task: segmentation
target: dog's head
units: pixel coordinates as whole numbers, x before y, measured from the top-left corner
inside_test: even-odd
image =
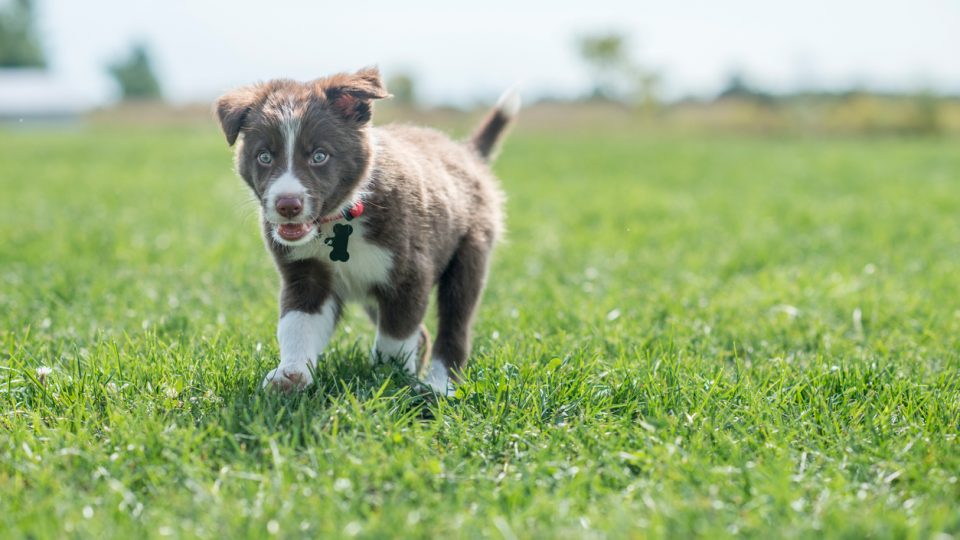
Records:
[[[373,150],[369,132],[373,100],[389,97],[376,68],[367,68],[352,74],[340,74],[304,83],[287,80],[276,80],[238,89],[220,97],[214,107],[229,145],[237,143],[236,168],[259,199],[274,240],[281,244],[296,245],[308,242],[314,237],[317,224],[322,217],[334,213],[352,200],[368,172]]]

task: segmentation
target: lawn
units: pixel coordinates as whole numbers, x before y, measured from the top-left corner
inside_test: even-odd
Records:
[[[455,400],[430,402],[412,394],[394,369],[366,365],[373,329],[357,309],[350,310],[321,364],[317,386],[300,396],[264,395],[258,384],[279,357],[275,337],[277,277],[258,235],[256,207],[231,169],[231,153],[212,126],[209,130],[88,128],[64,132],[0,131],[0,530],[3,537],[60,538],[401,536],[407,538],[835,537],[918,538],[960,534],[960,145],[953,139],[823,139],[637,134],[515,132],[496,165],[509,197],[508,238],[497,253],[479,318],[470,368]]]

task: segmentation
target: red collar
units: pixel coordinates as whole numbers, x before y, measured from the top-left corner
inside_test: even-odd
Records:
[[[349,207],[344,208],[338,212],[321,218],[319,223],[323,224],[344,219],[350,221],[362,215],[364,211],[364,205],[362,200],[358,200]]]

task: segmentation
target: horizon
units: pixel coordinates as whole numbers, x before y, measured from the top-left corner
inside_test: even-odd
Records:
[[[801,6],[770,6],[758,0],[738,0],[721,7],[697,0],[675,5],[599,0],[588,7],[550,4],[541,0],[514,5],[502,0],[492,0],[481,6],[451,6],[434,0],[399,6],[364,0],[346,10],[328,11],[323,6],[290,0],[275,2],[264,16],[255,14],[264,8],[251,0],[233,1],[228,9],[205,3],[103,0],[80,3],[57,0],[40,0],[37,5],[37,22],[52,76],[72,86],[79,100],[96,107],[114,102],[118,96],[104,66],[127,53],[133,42],[141,41],[148,46],[167,99],[174,104],[207,102],[231,87],[276,77],[305,79],[377,64],[387,78],[400,73],[413,74],[421,102],[462,106],[495,98],[506,87],[519,84],[529,103],[545,98],[567,99],[585,95],[591,86],[589,72],[575,50],[576,36],[612,30],[628,34],[630,52],[642,65],[663,75],[662,97],[669,102],[688,97],[709,98],[721,91],[732,73],[742,73],[749,85],[776,94],[798,91],[842,91],[861,88],[883,92],[931,91],[948,95],[960,94],[960,72],[950,51],[960,50],[960,4],[937,0],[878,6],[859,0],[836,6],[820,0]],[[264,39],[249,39],[251,27]],[[336,50],[333,54],[309,53],[313,51]]]

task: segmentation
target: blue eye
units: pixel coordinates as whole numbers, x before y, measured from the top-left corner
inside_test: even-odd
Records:
[[[264,150],[257,155],[257,159],[260,164],[267,166],[272,164],[273,158],[272,154],[268,151]]]
[[[311,164],[318,165],[325,163],[329,157],[325,152],[318,150],[313,153],[311,160]]]

